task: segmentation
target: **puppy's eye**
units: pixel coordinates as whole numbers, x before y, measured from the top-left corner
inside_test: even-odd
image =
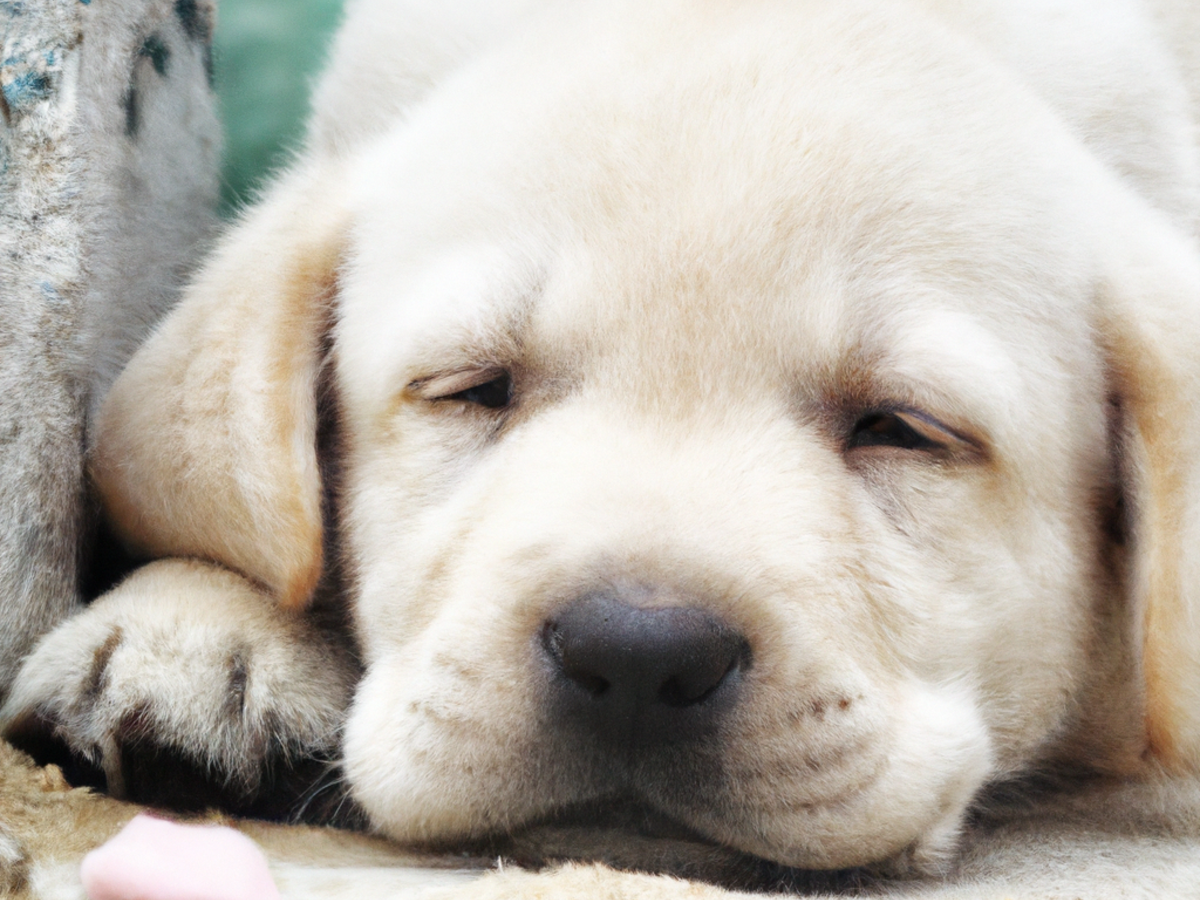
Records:
[[[856,423],[847,441],[847,450],[871,447],[887,447],[911,451],[931,451],[943,449],[963,442],[953,432],[928,417],[914,411],[874,411],[862,416]]]
[[[509,372],[496,368],[462,371],[417,380],[411,383],[408,388],[421,399],[432,402],[454,401],[469,404],[491,410],[502,410],[511,405],[514,393],[513,380]]]
[[[505,373],[486,382],[465,389],[438,399],[463,401],[490,409],[503,409],[511,403],[513,392],[512,378]]]

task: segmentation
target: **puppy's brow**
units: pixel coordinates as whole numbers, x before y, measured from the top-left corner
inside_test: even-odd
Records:
[[[425,397],[439,396],[465,389],[519,367],[526,351],[524,335],[536,298],[527,292],[519,300],[501,307],[499,314],[489,319],[483,318],[444,324],[420,344],[420,350],[409,362],[401,393]]]

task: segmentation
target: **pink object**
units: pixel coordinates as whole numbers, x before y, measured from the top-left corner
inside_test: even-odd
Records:
[[[261,850],[247,837],[227,827],[179,824],[140,813],[116,836],[84,858],[81,868],[81,877],[88,900],[276,900],[280,896]]]

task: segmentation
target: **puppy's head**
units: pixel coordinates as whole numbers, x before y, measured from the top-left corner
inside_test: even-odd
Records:
[[[314,391],[324,343],[330,344],[344,428],[339,531],[366,670],[349,719],[345,760],[354,792],[379,830],[402,840],[445,845],[598,814],[680,828],[690,838],[790,866],[828,869],[882,861],[933,866],[948,850],[979,787],[1058,758],[1125,772],[1147,754],[1180,765],[1200,754],[1196,639],[1183,628],[1196,604],[1186,547],[1195,526],[1195,351],[1183,338],[1196,323],[1200,278],[1187,245],[1085,154],[1041,108],[949,44],[907,52],[909,23],[805,20],[775,6],[696,16],[664,4],[655,11],[548,19],[445,86],[392,135],[347,161],[294,172],[240,229],[117,385],[101,420],[95,475],[119,529],[144,551],[213,557],[272,587],[287,604],[303,604],[322,567]]]

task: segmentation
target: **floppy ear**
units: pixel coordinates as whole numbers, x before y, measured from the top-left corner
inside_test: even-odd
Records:
[[[265,585],[287,607],[300,607],[310,598],[322,571],[321,487],[316,452],[316,391],[344,227],[336,173],[311,170],[293,174],[273,188],[267,200],[231,231],[175,309],[135,355],[106,398],[96,424],[89,468],[113,527],[134,552],[154,556],[195,556],[220,562]]]
[[[1172,229],[1137,216],[1138,235],[1124,234],[1122,245],[1110,247],[1113,266],[1101,300],[1101,337],[1107,344],[1124,421],[1123,467],[1133,566],[1129,577],[1140,635],[1147,739],[1151,753],[1170,768],[1200,769],[1200,255],[1190,241]]]

